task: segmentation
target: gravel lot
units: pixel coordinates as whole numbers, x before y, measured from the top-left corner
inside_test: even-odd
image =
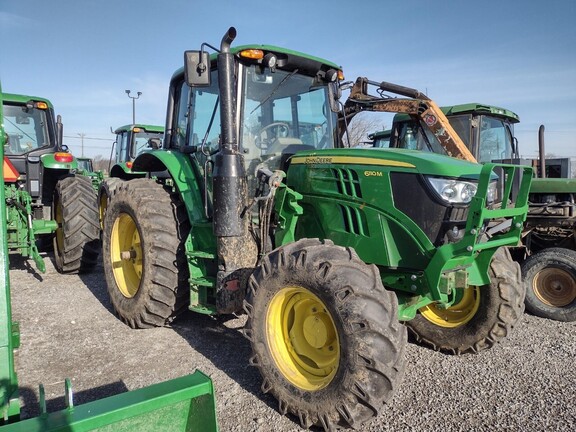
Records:
[[[259,392],[260,378],[256,369],[247,366],[250,350],[248,343],[240,333],[245,319],[237,318],[224,321],[190,313],[175,322],[173,327],[148,330],[132,330],[115,318],[108,300],[102,267],[89,275],[59,275],[54,268],[50,256],[46,256],[47,274],[40,275],[25,261],[18,257],[11,257],[11,278],[13,318],[21,324],[21,346],[16,355],[24,418],[37,415],[38,383],[45,383],[49,411],[63,408],[64,378],[72,379],[76,405],[187,374],[198,368],[212,377],[216,392],[218,424],[221,431],[301,431],[293,419],[282,416],[276,411],[276,400]],[[560,323],[525,314],[509,338],[494,348],[479,354],[460,357],[449,356],[412,344],[407,348],[408,364],[403,384],[383,415],[364,425],[362,431],[416,431],[425,429],[439,431],[576,431],[576,323]]]

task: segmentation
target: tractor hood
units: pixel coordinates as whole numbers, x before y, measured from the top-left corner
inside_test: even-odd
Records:
[[[416,173],[433,176],[450,177],[477,180],[481,171],[481,165],[437,154],[413,150],[399,149],[367,148],[336,149],[300,152],[291,158],[291,166],[305,165],[311,168],[325,168],[330,165],[334,165],[340,168],[344,166],[352,168],[365,177],[378,176],[377,172],[395,171]]]

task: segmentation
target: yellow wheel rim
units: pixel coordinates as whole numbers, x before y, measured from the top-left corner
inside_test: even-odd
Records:
[[[463,290],[463,294],[460,301],[447,309],[442,309],[434,304],[426,306],[420,309],[421,315],[429,321],[438,326],[446,328],[456,328],[469,322],[474,317],[478,310],[480,302],[480,288],[476,286],[471,286]]]
[[[143,267],[143,257],[140,236],[138,229],[132,217],[122,212],[115,221],[111,231],[110,248],[110,257],[113,269],[114,278],[120,291],[125,297],[130,298],[134,297],[138,291],[142,275]]]
[[[322,389],[330,383],[336,372],[339,364],[340,352],[338,333],[332,317],[321,300],[306,289],[301,287],[285,287],[274,296],[269,306],[266,317],[266,332],[268,344],[273,358],[279,370],[288,381],[299,388],[310,391]]]
[[[563,307],[568,305],[576,300],[576,282],[573,276],[567,271],[557,268],[545,268],[537,273],[533,280],[532,285],[534,293],[540,301],[549,306],[556,307]]]
[[[102,193],[100,197],[99,207],[100,221],[101,229],[105,228],[104,227],[104,218],[106,213],[108,200],[108,196],[104,193]]]

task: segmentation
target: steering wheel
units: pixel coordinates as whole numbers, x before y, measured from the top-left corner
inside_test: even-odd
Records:
[[[268,141],[268,131],[273,128],[277,128],[277,136],[281,136],[284,137],[288,136],[289,132],[289,125],[284,122],[273,122],[260,129],[260,130],[257,134],[256,147],[261,148],[262,143]],[[263,140],[262,136],[265,132],[265,137]]]

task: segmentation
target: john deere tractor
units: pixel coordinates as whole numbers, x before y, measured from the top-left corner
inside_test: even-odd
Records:
[[[2,106],[6,139],[4,146],[5,156],[6,203],[8,211],[8,227],[11,239],[8,248],[33,251],[25,254],[33,257],[39,264],[40,258],[35,247],[36,234],[45,243],[53,241],[56,269],[61,272],[90,271],[96,264],[100,249],[98,223],[98,207],[90,178],[76,173],[77,161],[62,143],[62,124],[59,116],[55,119],[53,106],[48,99],[36,97],[4,93]]]
[[[331,430],[340,427],[357,427],[380,412],[400,384],[405,366],[406,327],[400,322],[413,320],[426,307],[451,311],[459,325],[470,322],[466,336],[450,339],[446,326],[435,332],[439,347],[457,352],[478,351],[504,337],[523,310],[523,292],[515,267],[492,259],[500,246],[517,243],[525,215],[530,175],[525,176],[515,203],[494,204],[495,164],[484,166],[444,156],[413,151],[342,148],[339,130],[341,68],[332,62],[298,52],[267,45],[230,46],[237,32],[231,27],[214,55],[203,50],[185,52],[185,66],[170,79],[164,148],[140,154],[131,167],[147,176],[123,182],[109,203],[104,225],[103,242],[104,265],[111,302],[120,319],[134,329],[165,325],[186,309],[202,314],[248,314],[244,334],[253,348],[249,362],[262,374],[262,390],[278,399],[278,411],[295,415],[303,428],[315,425]],[[508,229],[487,235],[484,228],[495,218],[509,221]],[[425,101],[410,102],[411,109],[421,107],[433,130],[439,130]],[[521,168],[502,164],[508,186]],[[492,288],[489,275],[496,269],[503,282]],[[444,145],[456,144],[443,138]]]
[[[146,174],[132,171],[133,160],[141,153],[153,149],[157,149],[161,147],[164,133],[164,128],[160,126],[138,124],[121,126],[115,130],[116,138],[112,147],[108,171],[110,175],[99,183],[98,194],[98,199],[100,214],[100,219],[102,224],[110,197],[114,194],[117,186],[124,180],[142,177]]]
[[[516,248],[514,256],[521,264],[526,293],[526,308],[535,315],[561,321],[576,321],[576,180],[572,177],[570,158],[546,159],[544,145],[544,126],[539,129],[540,159],[520,159],[517,139],[513,136],[514,125],[520,121],[518,115],[508,109],[477,103],[470,103],[441,108],[467,147],[480,162],[505,161],[509,163],[533,166],[537,176],[532,182],[529,195],[529,209],[522,238],[522,248]],[[414,148],[442,153],[444,149],[432,145],[420,123],[403,114],[397,114],[394,119],[389,141],[385,147]],[[380,134],[374,134],[374,145],[385,145],[384,141],[379,140]]]

